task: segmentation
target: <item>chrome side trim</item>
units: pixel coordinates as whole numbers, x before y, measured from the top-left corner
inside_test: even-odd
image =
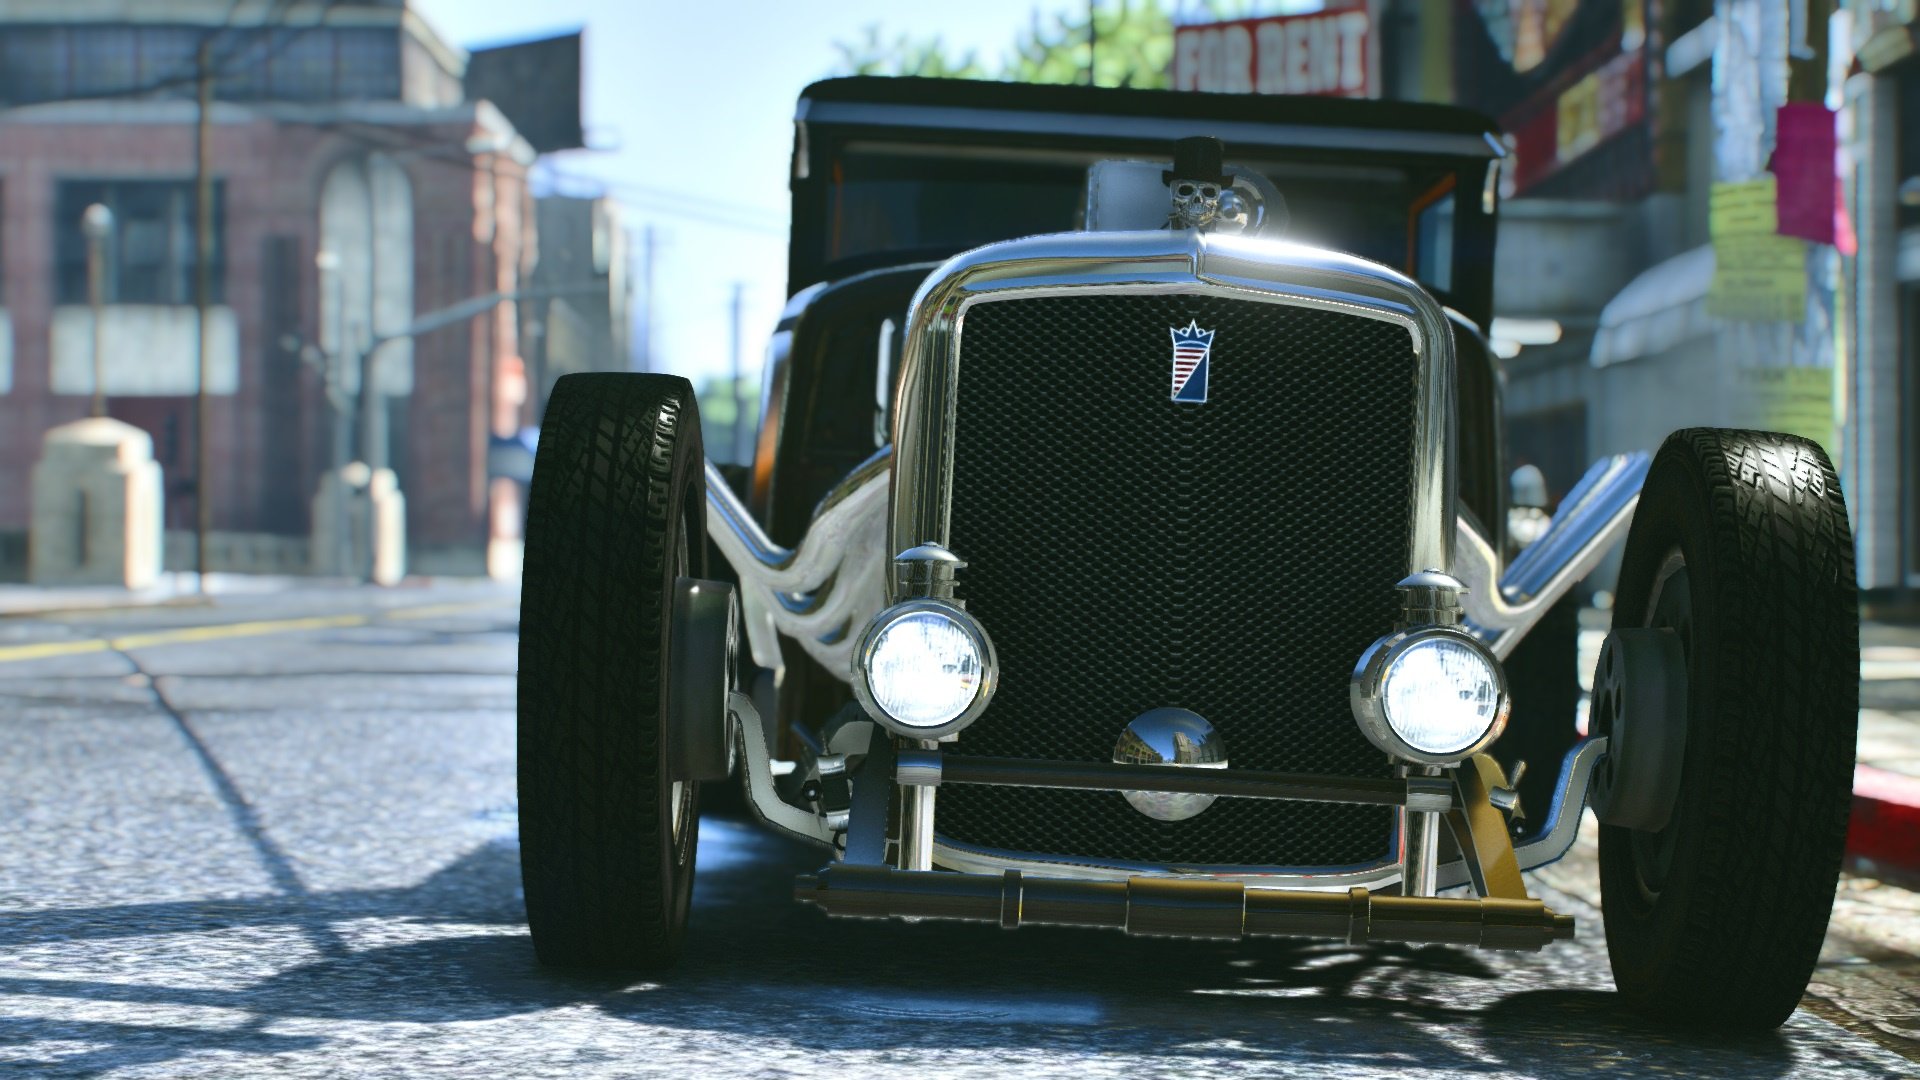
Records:
[[[1469,586],[1464,598],[1469,629],[1504,660],[1553,604],[1589,573],[1627,533],[1652,458],[1648,453],[1637,452],[1600,459],[1564,498],[1546,533],[1501,573],[1499,553],[1463,518],[1457,521],[1458,576]]]
[[[979,873],[995,873],[1011,870],[1039,875],[1084,880],[1123,881],[1130,877],[1146,875],[1203,878],[1263,887],[1342,891],[1356,886],[1375,889],[1401,881],[1401,867],[1397,856],[1375,864],[1343,868],[1285,868],[1248,872],[1246,867],[1206,866],[1170,866],[1002,851],[958,843],[942,836],[934,836],[933,863],[949,869]],[[914,791],[931,791],[936,789],[922,787]]]
[[[711,462],[707,463],[707,533],[738,575],[747,640],[756,665],[777,672],[783,670],[778,634],[794,637],[824,668],[843,679],[849,678],[853,638],[846,629],[866,623],[883,605],[888,557],[885,534],[889,471],[886,451],[872,457],[827,496],[798,549],[783,548],[766,535]]]
[[[1394,323],[1408,330],[1416,361],[1409,572],[1451,570],[1455,498],[1454,360],[1452,332],[1443,309],[1415,282],[1391,269],[1337,252],[1280,241],[1186,231],[1055,234],[989,245],[953,258],[934,273],[916,295],[909,316],[895,416],[895,460],[890,545],[896,552],[924,543],[947,545],[960,343],[966,311],[975,303],[1053,295],[1096,294],[1193,294],[1321,308]]]
[[[1314,125],[1274,124],[1216,119],[1078,114],[1007,109],[926,106],[877,102],[802,100],[797,119],[812,124],[994,132],[1079,137],[1122,138],[1130,141],[1171,143],[1179,138],[1203,135],[1217,137],[1239,150],[1249,147],[1288,147],[1424,154],[1489,160],[1504,155],[1504,149],[1487,135],[1422,131],[1387,131]]]
[[[1514,848],[1520,870],[1529,870],[1555,862],[1567,853],[1577,837],[1593,771],[1607,753],[1606,737],[1593,737],[1578,743],[1565,758],[1546,828],[1535,839]],[[1463,861],[1455,860],[1439,867],[1439,889],[1469,885],[1469,873]]]

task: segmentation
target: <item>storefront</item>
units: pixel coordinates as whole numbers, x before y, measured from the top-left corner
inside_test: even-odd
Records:
[[[1843,373],[1841,403],[1843,471],[1854,516],[1861,584],[1868,589],[1905,592],[1920,585],[1920,202],[1920,23],[1898,22],[1879,4],[1858,3],[1847,6],[1855,53],[1843,89],[1841,190],[1854,244],[1842,245],[1840,350]]]
[[[1645,0],[1589,0],[1548,4],[1517,0],[1477,0],[1457,6],[1450,38],[1457,100],[1494,116],[1507,132],[1493,334],[1504,363],[1510,464],[1541,469],[1550,506],[1579,479],[1590,459],[1607,415],[1594,395],[1599,375],[1586,363],[1603,304],[1661,252],[1648,253],[1640,204],[1658,188],[1655,148],[1658,112],[1650,81],[1657,68],[1657,34],[1650,31]],[[1516,324],[1535,330],[1525,337],[1508,332]]]

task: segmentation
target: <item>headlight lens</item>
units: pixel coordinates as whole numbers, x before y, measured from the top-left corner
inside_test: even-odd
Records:
[[[1437,634],[1413,642],[1388,661],[1380,695],[1386,720],[1396,734],[1410,746],[1427,755],[1442,756],[1462,753],[1480,742],[1499,719],[1505,704],[1498,674],[1484,652],[1461,640]]]
[[[920,607],[890,620],[873,635],[865,653],[865,679],[874,705],[899,724],[907,728],[932,730],[944,726],[967,712],[981,692],[987,673],[980,642],[957,617],[937,609]]]

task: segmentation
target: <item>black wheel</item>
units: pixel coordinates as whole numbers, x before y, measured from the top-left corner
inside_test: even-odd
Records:
[[[1666,827],[1655,832],[1602,825],[1600,855],[1605,931],[1616,985],[1630,1004],[1656,1018],[1695,1027],[1768,1030],[1784,1022],[1801,999],[1815,964],[1832,906],[1850,806],[1858,698],[1858,624],[1852,541],[1836,473],[1823,451],[1809,440],[1762,432],[1692,429],[1670,435],[1653,462],[1628,539],[1616,592],[1615,625],[1671,628],[1679,638],[1687,675],[1687,727],[1678,794]]]
[[[571,374],[557,381],[544,417],[528,511],[521,608],[518,693],[518,780],[522,873],[529,927],[541,962],[606,969],[660,967],[677,959],[689,910],[697,834],[697,784],[672,776],[666,684],[675,579],[700,574],[705,553],[703,460],[695,395],[688,381],[657,374]]]

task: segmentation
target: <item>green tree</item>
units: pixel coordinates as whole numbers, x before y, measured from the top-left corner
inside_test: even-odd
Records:
[[[743,463],[750,460],[759,422],[759,386],[753,378],[744,376],[737,381],[725,376],[710,376],[698,385],[696,393],[702,424],[702,435],[707,455],[717,463]]]
[[[985,79],[991,77],[971,50],[959,58],[949,57],[939,36],[917,39],[903,33],[891,38],[883,38],[880,26],[874,23],[866,28],[864,39],[855,43],[837,42],[834,46],[841,56],[840,75],[890,75]]]
[[[1166,88],[1173,47],[1173,23],[1171,13],[1157,0],[1122,1],[1092,8],[1092,34],[1090,39],[1087,15],[1059,13],[1044,24],[1036,10],[1032,25],[1018,37],[1010,56],[1003,62],[999,78],[1011,81],[1039,83],[1086,83],[1091,48],[1095,85]]]
[[[1094,81],[1098,86],[1167,87],[1173,47],[1173,15],[1164,0],[1108,0],[1090,5],[1078,5],[1044,19],[1036,7],[1031,25],[1017,35],[1011,49],[991,71],[972,51],[957,57],[949,56],[940,37],[916,38],[903,33],[888,38],[877,24],[868,27],[863,41],[835,45],[841,56],[839,75],[897,75],[988,79],[1041,83],[1086,83],[1090,46],[1094,61]],[[1255,8],[1254,0],[1208,0],[1204,7],[1209,17],[1219,19],[1242,17]]]

